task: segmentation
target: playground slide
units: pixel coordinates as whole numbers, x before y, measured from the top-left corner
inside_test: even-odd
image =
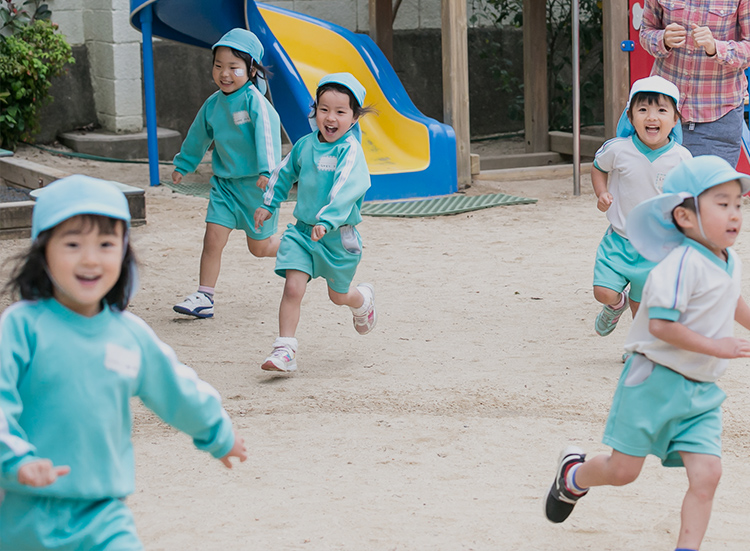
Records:
[[[422,115],[411,101],[386,58],[369,38],[321,20],[269,5],[257,4],[251,0],[131,0],[131,21],[136,28],[141,29],[141,10],[148,5],[153,10],[153,35],[197,46],[209,48],[227,31],[235,27],[249,28],[259,37],[265,48],[264,63],[273,71],[268,83],[272,98],[285,130],[293,142],[310,132],[309,112],[315,87],[319,79],[327,73],[347,71],[355,75],[367,90],[366,104],[371,105],[378,111],[378,115],[368,115],[361,120],[363,146],[372,177],[372,187],[366,196],[366,200],[399,199],[444,195],[457,192],[455,135],[452,128]]]

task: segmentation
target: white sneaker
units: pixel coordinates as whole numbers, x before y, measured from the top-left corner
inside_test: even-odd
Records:
[[[214,302],[212,298],[201,292],[197,292],[187,296],[184,300],[173,307],[173,311],[183,314],[194,316],[198,318],[211,318],[214,314]]]
[[[273,347],[273,351],[261,366],[261,369],[268,371],[293,372],[297,369],[296,359],[295,358],[297,346],[297,342],[296,338],[290,338],[278,337],[275,341]]]
[[[377,321],[377,314],[374,303],[374,289],[372,285],[368,283],[357,285],[357,288],[364,297],[364,302],[363,306],[367,304],[367,308],[365,312],[361,314],[357,314],[352,308],[354,328],[360,335],[366,335],[374,329]]]

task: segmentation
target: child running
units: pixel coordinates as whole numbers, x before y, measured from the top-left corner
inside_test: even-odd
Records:
[[[261,64],[264,48],[252,32],[237,27],[224,35],[213,47],[213,79],[219,90],[209,97],[200,109],[174,162],[173,183],[180,184],[183,176],[197,168],[208,148],[213,143],[211,188],[200,265],[198,290],[173,307],[176,312],[200,318],[211,318],[214,314],[214,293],[220,270],[222,253],[232,229],[241,229],[246,233],[248,249],[256,257],[274,257],[279,247],[279,238],[275,236],[277,221],[275,216],[260,231],[255,228],[251,214],[261,203],[268,178],[280,159],[281,145],[279,116],[265,96],[265,68]]]
[[[596,256],[593,285],[594,298],[604,306],[595,321],[595,331],[602,336],[609,335],[615,328],[623,312],[630,306],[633,317],[637,311],[646,277],[654,264],[640,256],[627,239],[625,228],[626,217],[637,204],[659,194],[666,173],[682,161],[691,157],[689,151],[680,145],[681,131],[678,112],[679,92],[676,86],[661,77],[653,76],[636,81],[631,88],[629,100],[618,124],[617,137],[606,142],[597,153],[591,171],[591,177],[599,211],[606,212],[610,225],[600,243]]]
[[[716,383],[727,367],[729,358],[750,357],[750,341],[732,337],[734,320],[750,330],[750,309],[740,294],[741,282],[740,260],[731,248],[742,226],[741,198],[750,188],[750,178],[735,171],[725,160],[715,156],[700,156],[683,163],[668,173],[662,194],[636,207],[628,218],[627,229],[632,243],[643,256],[659,263],[652,269],[643,292],[643,307],[637,312],[624,349],[632,354],[625,365],[616,390],[602,441],[613,448],[612,454],[603,454],[586,461],[582,450],[572,445],[563,451],[555,478],[546,498],[546,517],[553,522],[563,522],[589,487],[607,485],[621,486],[635,481],[649,453],[660,458],[664,466],[685,466],[689,485],[682,505],[681,526],[677,542],[677,551],[698,550],[708,525],[714,496],[721,474],[721,405],[726,396]]]
[[[355,227],[362,220],[360,210],[365,193],[370,186],[370,176],[361,145],[361,133],[357,119],[374,110],[363,106],[366,91],[350,73],[338,73],[324,76],[318,84],[312,112],[318,129],[299,140],[271,176],[262,206],[255,211],[255,227],[262,227],[276,212],[280,203],[286,198],[293,184],[297,182],[297,202],[293,214],[298,222],[289,225],[282,237],[275,268],[276,273],[286,278],[279,313],[279,337],[275,340],[272,353],[261,366],[263,370],[289,372],[296,370],[297,340],[295,336],[300,317],[301,302],[309,280],[318,277],[326,278],[329,298],[335,305],[349,305],[354,317],[354,328],[362,335],[369,333],[377,322],[373,286],[366,283],[354,287],[350,286],[361,258],[361,238]]]
[[[125,310],[137,282],[135,259],[129,244],[129,208],[125,196],[114,184],[77,174],[57,181],[40,191],[32,215],[32,245],[15,269],[7,287],[23,299],[7,308],[0,318],[0,548],[5,549],[119,549],[131,551],[143,549],[134,527],[133,516],[123,500],[134,491],[134,455],[132,446],[130,397],[136,396],[166,422],[191,436],[197,448],[210,453],[231,469],[230,457],[247,458],[243,439],[237,435],[216,391],[176,358],[173,350],[161,341],[144,321]]]

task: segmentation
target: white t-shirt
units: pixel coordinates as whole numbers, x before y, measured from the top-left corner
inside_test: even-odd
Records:
[[[644,201],[661,193],[666,173],[683,161],[692,157],[689,151],[671,138],[668,144],[656,150],[651,149],[640,141],[637,135],[624,138],[614,138],[605,142],[595,155],[594,166],[599,170],[608,174],[608,191],[613,195],[613,202],[606,214],[614,230],[623,237],[627,237],[625,230],[626,217],[635,206]]]
[[[727,368],[728,360],[681,349],[655,338],[649,331],[649,320],[655,318],[679,322],[699,334],[715,339],[733,336],[735,314],[741,290],[741,261],[731,249],[727,249],[728,259],[726,263],[702,245],[687,238],[685,244],[671,251],[650,273],[643,291],[642,301],[626,340],[625,351],[641,353],[655,363],[668,367],[691,379],[707,382],[715,382]]]

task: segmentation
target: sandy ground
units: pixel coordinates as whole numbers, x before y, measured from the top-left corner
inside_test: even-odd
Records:
[[[173,313],[171,306],[195,289],[206,201],[173,193],[167,188],[147,188],[148,225],[133,229],[133,241],[141,261],[142,289],[131,306],[184,361],[218,389],[250,452],[249,460],[231,470],[193,448],[189,438],[164,425],[140,404],[134,403],[134,440],[137,457],[137,491],[128,501],[147,549],[404,550],[673,550],[686,478],[683,469],[666,469],[650,457],[639,480],[627,487],[594,489],[578,506],[567,523],[552,526],[542,515],[542,499],[553,477],[559,450],[572,442],[592,453],[608,451],[600,442],[610,402],[621,368],[621,348],[631,321],[625,320],[609,338],[596,337],[592,323],[599,309],[592,296],[591,280],[595,248],[607,224],[584,177],[581,196],[572,196],[572,179],[477,185],[470,193],[501,192],[538,198],[537,204],[494,208],[461,215],[423,219],[366,218],[360,226],[365,250],[356,280],[374,283],[379,317],[378,329],[364,338],[355,333],[348,309],[330,304],[320,279],[309,284],[299,329],[299,371],[292,376],[274,376],[259,369],[277,333],[277,309],[284,281],[273,273],[273,259],[255,260],[246,250],[242,234],[233,233],[224,255],[214,320],[191,320]],[[748,362],[736,360],[720,383],[726,391],[723,475],[703,550],[747,550],[750,545],[750,460],[750,398]],[[147,165],[119,165],[62,159],[25,149],[20,155],[63,169],[146,187]],[[22,250],[26,240],[0,241],[1,261]],[[750,255],[750,238],[745,230],[736,247],[742,258]],[[292,205],[283,205],[281,229],[291,218]]]

